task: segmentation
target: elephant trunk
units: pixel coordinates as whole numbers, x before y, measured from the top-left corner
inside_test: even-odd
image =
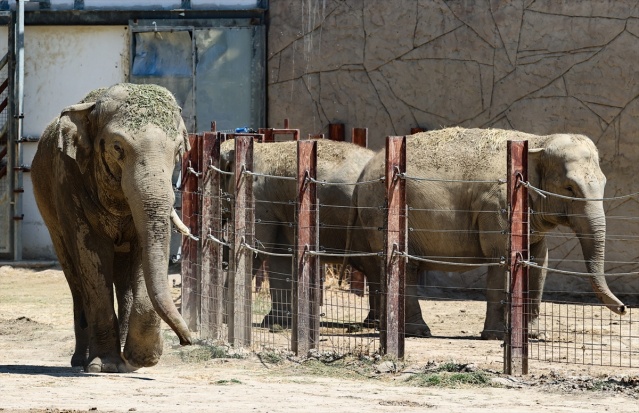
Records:
[[[168,269],[170,249],[171,218],[174,196],[170,182],[170,176],[165,178],[169,184],[167,189],[158,189],[158,175],[148,173],[155,178],[148,181],[144,180],[132,185],[128,192],[123,181],[123,187],[131,206],[132,215],[142,250],[141,259],[146,288],[153,306],[158,315],[170,326],[179,338],[181,346],[191,344],[191,334],[184,320],[179,313],[172,299],[168,285]]]
[[[623,315],[626,311],[626,307],[610,290],[608,286],[604,275],[593,275],[595,274],[604,274],[605,241],[606,229],[605,217],[602,206],[598,206],[588,205],[586,209],[584,228],[576,230],[580,235],[580,241],[588,272],[593,274],[590,278],[592,288],[600,302],[607,306],[613,312]],[[597,211],[592,212],[593,208]]]

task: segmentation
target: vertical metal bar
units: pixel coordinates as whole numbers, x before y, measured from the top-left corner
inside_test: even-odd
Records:
[[[199,270],[198,261],[198,242],[186,236],[182,239],[181,293],[182,291],[181,313],[191,331],[199,331],[199,310],[198,295],[199,289],[198,274]],[[189,168],[195,171],[199,171],[201,140],[197,135],[189,134],[191,150],[184,154],[182,162],[182,220],[193,234],[199,234],[200,226],[198,222],[199,208],[198,192],[199,186],[197,176],[189,172]]]
[[[202,241],[201,292],[201,316],[202,320],[201,337],[216,339],[222,339],[224,276],[222,268],[223,254],[223,246],[208,237],[209,234],[219,240],[223,239],[222,230],[222,203],[220,187],[221,175],[210,166],[220,167],[220,147],[221,141],[217,133],[211,132],[204,132],[202,143],[203,148],[202,153],[203,157],[201,163],[203,176],[202,183],[202,220],[200,233]]]
[[[352,143],[364,147],[368,147],[368,128],[353,128],[352,130],[351,139]]]
[[[329,124],[329,138],[330,140],[339,141],[344,141],[345,139],[345,125],[342,123],[337,123],[335,124]]]
[[[244,172],[253,170],[253,136],[245,136],[235,135],[235,206],[233,215],[234,231],[234,244],[229,284],[230,289],[229,340],[234,346],[250,346],[251,342],[252,313],[251,292],[252,270],[252,252],[241,245],[244,244],[254,246],[254,212],[253,181],[252,177]]]
[[[528,267],[521,263],[529,260],[528,239],[529,230],[528,201],[527,188],[520,183],[527,181],[527,165],[528,141],[507,141],[508,155],[508,197],[510,238],[509,247],[510,291],[509,324],[506,346],[505,373],[510,374],[528,374]]]
[[[14,261],[22,261],[22,231],[23,209],[23,174],[22,170],[18,169],[23,163],[22,143],[24,108],[24,0],[17,0],[17,21],[15,42],[16,64],[16,85],[15,95],[16,111],[15,116],[17,117],[16,126],[16,134],[14,144],[14,188],[13,192],[14,202]]]
[[[406,224],[405,219],[406,199],[405,180],[399,175],[406,172],[406,139],[402,136],[388,136],[386,143],[386,169],[385,174],[387,213],[386,220],[387,228],[385,240],[385,257],[386,255],[382,300],[382,315],[380,336],[382,352],[402,359],[404,355],[405,308],[404,304],[405,296],[405,258],[400,255],[406,251],[405,238],[405,232]]]
[[[298,355],[306,355],[311,348],[316,348],[319,340],[319,272],[317,256],[306,253],[316,251],[317,231],[316,225],[317,205],[316,184],[311,180],[316,179],[317,151],[317,142],[313,140],[298,141],[297,166],[297,185],[298,191],[297,216],[296,265],[294,277],[293,296],[293,308],[292,349]]]

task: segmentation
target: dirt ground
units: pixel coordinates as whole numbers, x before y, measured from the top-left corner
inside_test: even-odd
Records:
[[[502,375],[502,343],[478,340],[486,304],[472,301],[423,302],[434,337],[427,339],[407,339],[405,361],[347,358],[337,359],[319,355],[305,359],[265,354],[250,354],[242,358],[198,358],[204,346],[179,347],[171,331],[167,329],[164,355],[157,366],[126,374],[87,374],[69,365],[74,344],[71,298],[62,272],[58,269],[33,270],[0,266],[0,412],[212,412],[361,412],[417,412],[430,411],[453,412],[636,412],[639,395],[639,374],[637,369],[531,362],[531,374],[521,378]],[[422,381],[413,379],[436,367],[449,364],[462,367],[460,371],[483,372],[489,381],[480,385],[467,384],[419,386]]]

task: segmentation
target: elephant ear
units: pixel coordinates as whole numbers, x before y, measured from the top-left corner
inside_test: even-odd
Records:
[[[88,102],[67,107],[62,110],[58,120],[58,149],[68,156],[75,160],[81,172],[84,173],[90,158],[92,150],[92,138],[90,134],[90,121],[89,114],[95,106],[95,102]]]

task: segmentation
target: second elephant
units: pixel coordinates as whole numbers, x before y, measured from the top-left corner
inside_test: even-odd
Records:
[[[286,179],[297,176],[297,141],[268,143],[255,143],[253,153],[253,172],[260,174],[254,176],[253,189],[255,201],[255,239],[258,248],[270,253],[289,254],[295,243],[295,202],[298,196],[296,180]],[[319,216],[320,249],[329,252],[343,252],[346,244],[348,218],[352,195],[358,178],[363,168],[374,155],[373,151],[353,144],[326,140],[317,140],[317,180],[329,182],[317,185],[317,196],[321,205]],[[286,328],[290,323],[291,315],[292,259],[286,257],[268,256],[268,273],[272,304],[271,312],[263,320],[263,326],[281,325]],[[230,140],[221,144],[221,169],[231,173],[235,167],[235,156],[234,141]],[[225,174],[226,180],[223,186],[228,193],[234,193],[234,180]],[[255,258],[253,265],[254,271],[259,268],[266,257],[259,253]],[[341,263],[342,258],[335,258],[335,262]]]
[[[602,199],[606,179],[599,166],[597,149],[590,139],[582,135],[566,134],[539,136],[513,131],[451,128],[408,136],[406,143],[407,160],[406,195],[408,207],[408,254],[432,261],[409,260],[406,287],[406,334],[424,336],[430,335],[430,330],[424,321],[417,297],[416,282],[418,271],[431,270],[462,272],[470,269],[460,264],[485,264],[498,262],[506,254],[508,222],[505,185],[498,183],[506,174],[506,148],[508,140],[527,140],[529,144],[529,182],[537,188],[572,198],[586,198],[595,200],[581,201],[551,196],[544,197],[533,191],[529,191],[530,206],[534,212],[531,218],[530,254],[545,268],[548,262],[548,250],[544,234],[558,226],[566,226],[578,234],[593,290],[600,301],[616,313],[623,314],[626,308],[609,289],[603,274],[606,225]],[[350,235],[353,250],[378,252],[384,249],[383,233],[377,229],[384,225],[385,184],[378,182],[357,187],[354,196],[354,204],[357,208],[353,223],[355,228]],[[487,308],[482,339],[501,339],[504,334],[505,271],[504,267],[492,266],[488,269]],[[546,271],[530,267],[531,332],[537,324]],[[353,258],[351,263],[368,275],[372,286],[379,282],[380,262],[375,258]],[[384,153],[382,149],[364,169],[359,181],[372,181],[384,175]],[[449,262],[454,264],[439,264],[431,261]]]

